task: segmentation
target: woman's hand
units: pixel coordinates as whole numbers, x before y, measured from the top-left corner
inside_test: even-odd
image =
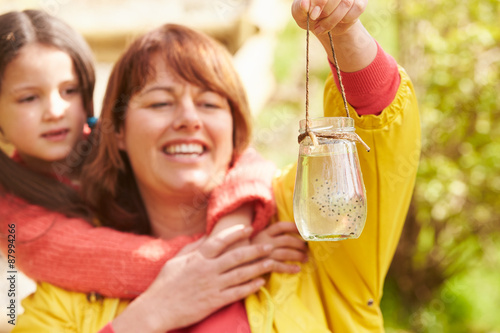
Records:
[[[355,72],[365,68],[372,63],[376,56],[377,52],[377,45],[375,41],[364,27],[359,19],[360,15],[364,12],[368,0],[294,0],[292,7],[292,14],[296,22],[301,28],[306,29],[307,25],[307,14],[309,11],[310,17],[310,29],[322,44],[326,52],[331,63],[335,63],[331,48],[330,39],[327,32],[331,32],[337,60],[340,69],[345,72]]]
[[[360,16],[364,11],[367,4],[367,0],[294,0],[292,7],[292,15],[299,26],[304,29],[307,29],[307,14],[309,11],[310,19],[310,29],[314,34],[318,36],[329,31],[334,35],[340,35],[344,33],[357,22]]]
[[[273,246],[269,244],[254,244],[227,250],[232,244],[249,238],[252,232],[252,228],[236,226],[204,239],[190,249],[190,252],[184,251],[167,262],[153,284],[141,295],[131,303],[123,313],[114,320],[112,324],[116,333],[127,332],[163,332],[176,328],[184,327],[196,323],[224,306],[240,300],[257,291],[265,282],[260,276],[273,270],[274,261],[268,258],[271,254]],[[140,325],[140,328],[133,325]]]
[[[290,222],[278,222],[268,226],[268,227],[257,234],[251,241],[252,244],[271,244],[273,249],[269,257],[274,260],[274,264],[273,271],[283,273],[296,273],[300,271],[300,266],[295,264],[287,263],[287,261],[303,262],[307,262],[307,247],[306,242],[301,239],[295,224]]]

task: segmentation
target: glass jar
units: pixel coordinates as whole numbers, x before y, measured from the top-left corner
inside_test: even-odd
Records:
[[[351,139],[356,135],[354,131],[354,119],[347,117],[325,117],[310,120],[309,131],[313,132],[317,138],[316,146],[308,135],[300,142],[299,154],[293,202],[294,219],[301,235],[306,241],[334,241],[357,238],[360,236],[365,224],[367,211],[366,194],[359,161],[355,140]],[[304,134],[306,130],[306,120],[300,120],[300,133]]]

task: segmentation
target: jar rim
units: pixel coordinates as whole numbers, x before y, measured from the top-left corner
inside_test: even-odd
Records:
[[[312,131],[321,131],[344,130],[354,130],[354,119],[350,117],[319,117],[317,118],[310,118],[309,120],[310,124],[309,129]],[[303,119],[299,121],[300,128],[299,132],[304,134],[306,126],[306,121],[307,120]]]

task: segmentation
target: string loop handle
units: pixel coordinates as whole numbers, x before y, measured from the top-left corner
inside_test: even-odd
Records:
[[[306,124],[305,133],[300,134],[298,138],[299,144],[305,137],[309,136],[314,146],[318,145],[317,137],[340,139],[345,139],[360,142],[369,153],[370,149],[369,146],[355,133],[351,133],[347,135],[347,133],[339,134],[318,134],[311,131],[309,127],[310,123],[309,118],[309,44],[310,22],[310,17],[308,12],[307,15],[306,44],[306,98],[305,102]],[[346,97],[339,66],[334,48],[333,40],[330,30],[328,33],[332,55],[336,69],[338,79],[342,97],[347,117],[350,118],[350,115]]]

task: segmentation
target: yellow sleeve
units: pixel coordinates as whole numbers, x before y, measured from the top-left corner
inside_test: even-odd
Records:
[[[404,70],[400,68],[401,83],[394,101],[378,116],[372,115],[358,116],[351,107],[350,112],[356,123],[356,131],[371,148],[371,152],[366,152],[362,146],[358,145],[359,158],[367,194],[367,218],[365,227],[359,239],[334,242],[309,242],[311,257],[315,264],[314,273],[317,277],[323,305],[329,328],[335,332],[370,332],[384,330],[379,305],[382,294],[384,280],[399,240],[413,191],[420,153],[420,125],[417,103],[412,84]],[[275,190],[279,220],[293,220],[293,186],[296,169],[292,168],[283,172],[275,181]],[[345,116],[342,98],[330,74],[325,87],[325,117]]]
[[[112,298],[101,298],[81,293],[71,292],[57,287],[47,283],[38,283],[36,291],[21,302],[25,312],[19,316],[16,325],[11,333],[69,333],[73,332],[78,333],[96,333],[109,322],[125,308],[128,302]]]
[[[371,295],[376,302],[380,300],[385,277],[397,246],[413,192],[420,155],[421,145],[420,122],[416,97],[410,79],[400,66],[401,83],[394,101],[379,115],[366,115],[361,117],[351,108],[351,116],[355,119],[356,131],[372,150],[368,152],[360,145],[358,151],[367,194],[368,210],[366,225],[360,239],[340,242],[340,249],[351,257],[348,261],[354,263],[363,278],[359,281],[367,286]],[[325,116],[343,116],[341,96],[330,75],[325,90]],[[337,270],[333,270],[332,276],[339,275]]]
[[[41,332],[39,333],[77,332],[75,322],[70,306],[70,298],[66,297],[65,293],[59,293],[48,284],[44,283],[39,283],[35,292],[27,297],[21,302],[24,309],[24,313],[18,317],[17,323],[12,332],[16,333]]]

